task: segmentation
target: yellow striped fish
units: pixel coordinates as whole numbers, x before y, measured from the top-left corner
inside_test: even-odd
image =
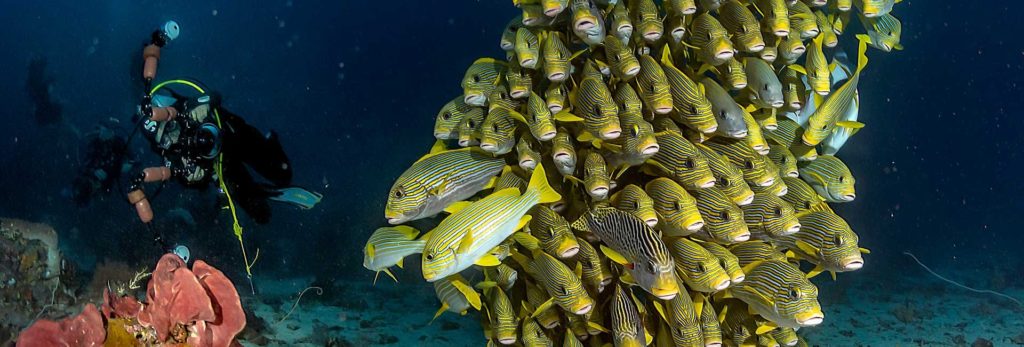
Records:
[[[804,128],[794,121],[787,118],[778,120],[777,127],[775,130],[767,132],[766,134],[769,141],[789,148],[792,154],[800,161],[810,161],[814,160],[818,157],[818,153],[815,147],[804,144],[801,139],[805,132]]]
[[[523,319],[522,328],[522,334],[523,344],[528,347],[548,347],[553,346],[553,342],[544,332],[534,319]]]
[[[752,234],[752,237],[759,239],[774,238],[793,234],[800,230],[801,225],[797,219],[793,207],[779,197],[773,194],[756,194],[752,203],[742,207],[745,221]]]
[[[745,88],[750,84],[746,74],[744,66],[740,61],[733,58],[724,64],[723,67],[713,68],[712,71],[715,71],[719,78],[733,90],[741,90]]]
[[[703,156],[708,160],[709,166],[715,178],[716,186],[732,200],[736,204],[740,206],[750,204],[754,198],[754,193],[743,177],[743,172],[727,158],[703,144],[695,144]]]
[[[829,5],[829,9],[844,12],[850,11],[853,5],[853,0],[837,0],[833,1],[830,1]]]
[[[534,258],[530,260],[521,254],[513,253],[513,258],[517,260],[533,278],[537,280],[551,298],[535,309],[534,316],[546,310],[552,305],[556,305],[566,312],[577,315],[584,315],[590,312],[594,305],[594,301],[583,286],[580,278],[582,269],[578,266],[576,272],[554,257],[537,248],[531,250]]]
[[[760,30],[757,20],[749,9],[737,0],[725,0],[719,9],[719,19],[721,23],[732,36],[734,44],[743,51],[749,53],[757,53],[762,51],[765,47],[765,42]]]
[[[788,188],[785,183],[781,180],[781,176],[777,176],[771,185],[767,186],[751,186],[752,191],[756,194],[768,194],[773,195],[779,197],[786,195],[788,192]],[[779,170],[775,164],[769,161],[765,164],[768,165],[770,172],[778,172]]]
[[[667,128],[663,124],[671,123],[671,119],[661,118],[656,120],[656,136],[659,147],[659,151],[647,161],[644,168],[657,176],[668,177],[685,187],[693,189],[699,189],[713,187],[716,182],[708,166],[707,159],[703,157],[692,143],[676,131]]]
[[[578,340],[579,339],[586,339],[590,337],[590,334],[588,330],[586,317],[583,317],[575,315],[566,315],[567,325],[572,335],[576,336]],[[591,316],[595,316],[592,313]]]
[[[752,186],[759,186],[766,187],[772,185],[778,177],[778,170],[767,157],[760,154],[752,149],[742,140],[738,140],[719,138],[715,138],[705,143],[707,146],[729,159],[731,163],[739,167],[743,174],[744,179]]]
[[[555,255],[559,258],[564,259],[570,258],[576,255],[580,249],[579,243],[569,227],[569,223],[560,215],[556,213],[546,206],[536,206],[530,212],[532,218],[525,230],[540,241],[542,249],[551,254]]]
[[[806,87],[800,76],[799,72],[800,68],[793,65],[789,65],[780,74],[780,79],[783,85],[783,94],[787,107],[784,111],[796,112],[802,109],[805,102]]]
[[[516,56],[518,59],[518,65],[524,68],[531,69],[537,69],[540,58],[540,41],[537,35],[527,28],[519,28],[516,33],[515,50]]]
[[[663,300],[669,300],[680,292],[675,280],[673,260],[667,248],[656,232],[646,224],[629,213],[610,207],[595,207],[587,212],[571,225],[573,229],[593,233],[609,247],[600,248],[609,258],[625,267],[638,285],[646,291]]]
[[[628,2],[630,3],[629,13],[632,17],[632,21],[636,27],[635,31],[648,43],[653,43],[661,39],[664,31],[662,19],[659,16],[659,10],[653,0],[636,0]]]
[[[714,116],[711,103],[705,95],[705,91],[703,85],[696,83],[674,65],[669,47],[665,46],[663,50],[663,54],[661,60],[663,71],[669,84],[675,111],[669,115],[676,121],[702,133],[706,134],[715,132],[718,128],[718,124]]]
[[[860,238],[852,230],[848,223],[839,216],[830,212],[811,212],[800,217],[800,221],[804,226],[800,233],[777,239],[780,245],[793,251],[800,259],[804,259],[816,265],[814,269],[808,273],[808,279],[824,271],[831,272],[834,280],[836,272],[854,271],[863,267],[864,263],[862,253],[867,251],[860,248],[858,244]]]
[[[679,15],[672,12],[668,12],[664,20],[664,29],[665,33],[670,34],[670,41],[677,44],[680,43],[687,32],[690,24],[691,16]]]
[[[378,228],[369,238],[364,248],[364,255],[363,266],[368,269],[377,273],[384,272],[397,282],[395,277],[388,268],[395,265],[403,267],[404,258],[409,255],[421,253],[425,244],[425,240],[414,240],[420,231],[408,226],[400,225],[399,226]],[[374,283],[378,277],[375,276]]]
[[[704,340],[705,347],[721,347],[723,342],[721,329],[717,314],[712,304],[702,294],[696,294],[694,300],[695,310],[699,311],[700,323],[702,333]]]
[[[749,111],[744,108],[743,113],[744,122],[747,126],[748,136],[742,140],[753,150],[762,156],[767,155],[770,150],[770,147],[762,131],[762,127]]]
[[[549,17],[554,17],[563,12],[567,8],[568,4],[568,0],[542,0],[541,3],[544,10],[544,14]]]
[[[555,136],[552,141],[551,155],[556,168],[563,176],[572,176],[576,170],[577,158],[577,154],[575,150],[575,145],[568,131],[564,128],[559,128]]]
[[[500,287],[506,291],[511,290],[518,279],[518,272],[507,264],[502,263],[498,265],[499,266],[483,268],[485,276],[489,281],[493,281]]]
[[[748,312],[748,305],[740,301],[734,300],[723,300],[721,306],[719,316],[723,337],[727,337],[730,346],[761,346],[756,344],[757,338],[755,334],[757,330],[756,316]]]
[[[523,99],[529,97],[533,84],[531,73],[530,71],[520,67],[513,65],[510,67],[506,76],[506,80],[508,85],[509,95],[514,99]]]
[[[390,190],[385,209],[385,216],[389,224],[395,225],[418,219],[432,217],[454,202],[465,200],[486,187],[494,176],[498,174],[504,166],[504,160],[492,156],[477,149],[467,148],[430,153],[418,160],[397,179]]]
[[[762,17],[762,26],[765,31],[773,33],[777,37],[787,37],[790,33],[790,27],[789,12],[785,0],[756,0],[752,2]]]
[[[526,188],[527,182],[513,170],[511,166],[505,166],[495,182],[494,189],[496,191],[508,188],[514,188],[519,189],[522,193]]]
[[[793,207],[796,214],[799,215],[809,211],[832,211],[812,187],[799,178],[785,177],[783,179],[789,189],[787,194],[781,197],[785,201]]]
[[[541,157],[540,153],[533,149],[533,143],[525,137],[520,137],[515,149],[517,154],[518,162],[519,167],[524,170],[529,171],[536,167],[537,164],[541,161]]]
[[[636,91],[629,83],[619,83],[613,92],[613,99],[618,107],[620,115],[620,124],[621,122],[622,114],[634,114],[638,115],[642,114],[643,103]]]
[[[743,218],[742,210],[737,206],[723,193],[716,187],[692,191],[697,201],[697,206],[705,225],[703,229],[694,235],[703,240],[727,244],[749,240],[750,233],[745,224]]]
[[[860,12],[864,17],[871,18],[879,17],[889,13],[892,9],[895,3],[901,1],[893,0],[855,0],[855,5],[861,10]]]
[[[687,295],[679,295],[671,300],[662,303],[658,301],[652,301],[654,306],[668,326],[671,341],[675,346],[684,347],[705,347],[705,342],[701,329],[700,320],[700,312],[696,309],[693,301],[691,297]]]
[[[735,244],[728,247],[729,251],[736,256],[740,265],[744,267],[750,264],[761,261],[770,260],[787,261],[787,256],[779,250],[767,242],[755,240]]]
[[[474,112],[465,115],[458,125],[458,143],[460,147],[467,147],[479,145],[480,137],[482,136],[480,131],[484,120],[487,114],[486,112]]]
[[[548,109],[553,113],[561,112],[566,106],[569,93],[564,83],[550,83],[546,89],[545,88],[544,96]]]
[[[577,254],[576,258],[578,262],[582,264],[582,279],[587,285],[596,290],[597,293],[601,293],[607,285],[611,283],[613,277],[608,263],[589,242],[581,239],[578,243],[581,250]]]
[[[735,284],[741,282],[745,279],[745,275],[742,269],[739,265],[738,258],[722,245],[711,242],[698,241],[703,247],[718,258],[719,262],[722,267],[730,277],[731,284]]]
[[[806,48],[799,34],[794,32],[785,38],[779,41],[778,45],[779,57],[778,62],[784,65],[788,65],[795,64],[806,52]]]
[[[819,10],[815,10],[814,13],[816,18],[817,24],[821,31],[821,35],[823,36],[822,44],[826,47],[833,48],[838,45],[838,35],[834,30],[833,23],[823,11]]]
[[[522,13],[522,24],[528,27],[533,28],[546,27],[551,25],[554,19],[543,14],[544,9],[542,5],[538,3],[527,3],[521,5]]]
[[[435,138],[442,140],[454,139],[458,138],[458,125],[466,116],[472,114],[477,115],[481,118],[485,114],[482,108],[471,106],[465,103],[464,97],[460,95],[447,103],[438,112],[435,123],[434,130],[434,134]]]
[[[693,21],[692,28],[691,44],[699,48],[698,57],[700,60],[713,66],[721,65],[734,56],[734,49],[727,31],[717,19],[709,13],[704,13],[697,16]]]
[[[768,156],[771,161],[778,167],[780,176],[787,177],[798,177],[799,173],[797,167],[797,159],[787,147],[779,145],[781,146],[772,146],[769,151]]]
[[[631,21],[628,10],[623,2],[620,1],[615,3],[609,15],[609,31],[612,32],[619,42],[624,44],[629,42],[634,30],[634,26]],[[606,38],[605,44],[607,45],[609,40]]]
[[[812,40],[808,50],[805,68],[805,72],[807,76],[807,82],[816,93],[823,96],[828,95],[831,91],[831,72],[832,68],[828,63],[822,50],[824,37],[820,35]]]
[[[523,305],[528,304],[527,311],[531,311],[535,310],[534,308],[539,307],[549,300],[550,298],[545,291],[536,284],[530,281],[525,282],[526,301]],[[535,318],[541,326],[547,329],[552,329],[560,324],[560,319],[558,310],[546,310],[539,313]]]
[[[647,345],[645,335],[646,333],[636,304],[631,297],[632,293],[628,288],[624,289],[621,283],[616,283],[610,305],[611,327],[615,346],[630,347],[642,347]]]
[[[631,80],[641,71],[641,65],[632,51],[627,45],[610,35],[605,40],[604,51],[613,74],[620,79],[627,81]]]
[[[770,332],[771,336],[781,345],[790,347],[795,346],[799,343],[799,338],[794,329],[785,327],[780,327],[775,329]]]
[[[515,138],[517,125],[516,118],[523,119],[522,115],[513,116],[512,114],[517,112],[508,108],[498,107],[489,112],[482,125],[481,132],[480,148],[495,155],[503,155],[512,151],[516,144]]]
[[[611,196],[611,205],[620,210],[628,212],[637,218],[643,221],[650,227],[655,227],[658,223],[658,218],[653,207],[654,202],[651,197],[646,194],[643,189],[638,186],[633,184],[629,184]]]
[[[663,70],[656,60],[649,55],[643,55],[638,58],[640,63],[640,71],[636,78],[637,91],[646,105],[648,110],[656,114],[666,114],[672,111],[674,106],[669,84],[666,76]]]
[[[492,112],[497,109],[504,108],[511,110],[518,110],[522,102],[519,100],[512,98],[508,90],[508,86],[504,83],[501,83],[493,89],[488,97],[489,104],[488,105],[488,112]]]
[[[562,32],[552,31],[546,33],[543,38],[542,51],[544,73],[547,79],[552,82],[560,82],[565,81],[571,72],[571,66],[569,61],[571,57],[571,53],[565,43]]]
[[[617,138],[621,133],[621,129],[618,119],[618,109],[606,85],[599,79],[588,77],[581,82],[579,87],[573,91],[574,97],[569,97],[573,107],[573,112],[583,118],[584,127],[596,137],[606,140]]]
[[[855,187],[855,179],[847,166],[839,159],[832,155],[822,155],[813,161],[799,164],[800,176],[826,201],[836,203],[853,201],[856,196]]]
[[[774,63],[778,57],[778,49],[777,45],[768,45],[760,52],[759,57],[769,63]]]
[[[590,0],[573,0],[570,7],[572,14],[572,31],[579,39],[590,45],[595,45],[601,43],[604,38],[605,32],[599,10],[595,6]]]
[[[824,318],[818,299],[818,289],[805,278],[803,274],[793,265],[779,260],[770,260],[750,264],[743,269],[746,274],[746,280],[741,283],[730,288],[732,295],[749,305],[753,312],[773,322],[779,326],[792,328],[814,326],[820,324]]]
[[[517,119],[521,122],[527,125],[534,138],[540,141],[548,141],[555,137],[556,131],[554,120],[551,113],[542,97],[530,90],[527,102],[527,112],[525,119]],[[518,114],[516,113],[509,113],[514,117]]]
[[[595,151],[591,151],[586,154],[584,165],[584,177],[583,182],[587,192],[594,200],[602,200],[606,199],[610,190],[610,175],[609,175],[606,162],[602,155]]]
[[[663,3],[666,13],[673,13],[680,16],[692,15],[697,12],[697,8],[694,0],[668,0]]]
[[[893,50],[902,50],[903,46],[900,43],[902,31],[902,25],[900,20],[890,14],[885,14],[874,18],[867,18],[861,17],[861,21],[867,32],[868,40],[871,46],[886,52],[890,52]]]
[[[510,20],[507,24],[502,34],[500,41],[500,48],[505,51],[513,51],[515,46],[515,40],[516,34],[519,28],[522,27],[522,16],[518,15]]]
[[[710,293],[726,289],[731,283],[731,279],[721,265],[719,259],[698,243],[687,238],[675,238],[667,243],[675,263],[677,274],[690,290],[700,292]]]
[[[487,105],[487,99],[493,89],[504,80],[502,76],[507,69],[507,63],[491,58],[480,58],[473,63],[467,70],[462,80],[461,85],[463,89],[464,99],[465,103],[474,106],[483,106]]]
[[[493,336],[503,345],[509,345],[514,344],[517,340],[517,333],[518,321],[515,310],[512,305],[511,301],[502,288],[493,285],[489,286],[485,286],[484,294],[488,301],[486,307],[487,315],[489,318]]]
[[[562,347],[584,347],[581,341],[567,328],[564,336],[563,343]]]
[[[431,232],[423,253],[422,270],[424,277],[429,283],[465,269],[475,263],[492,266],[497,265],[497,259],[486,252],[499,244],[529,221],[526,212],[536,204],[558,201],[562,197],[547,184],[543,166],[538,164],[532,175],[526,191],[522,194],[516,189],[507,189],[496,192],[478,201],[460,205]]]
[[[795,1],[790,4],[789,8],[790,27],[799,34],[801,39],[806,39],[813,38],[819,35],[820,29],[817,25],[817,21],[811,9],[804,3],[800,1]]]
[[[435,294],[442,304],[441,308],[436,312],[433,319],[435,319],[446,311],[465,315],[470,307],[479,310],[482,304],[480,296],[461,275],[456,274],[441,279],[433,283]]]
[[[816,102],[817,107],[812,115],[808,118],[806,130],[802,136],[803,143],[809,146],[815,146],[831,134],[838,121],[847,111],[851,106],[853,99],[857,94],[857,88],[861,74],[868,61],[866,54],[867,44],[867,37],[859,36],[860,43],[858,53],[858,66],[853,76],[844,83],[827,98],[820,102]]]
[[[746,137],[748,133],[748,128],[744,120],[743,110],[725,90],[716,82],[708,78],[702,78],[699,83],[704,87],[705,94],[712,105],[712,111],[716,119],[718,125],[717,134],[732,138],[739,139]]]

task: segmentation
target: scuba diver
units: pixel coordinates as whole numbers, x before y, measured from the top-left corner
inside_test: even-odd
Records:
[[[70,192],[71,198],[80,206],[87,206],[94,196],[109,193],[118,181],[122,173],[131,169],[133,161],[127,154],[127,144],[124,134],[120,134],[116,119],[111,119],[107,122],[98,124],[95,130],[86,135],[88,142],[85,147],[85,159],[72,182]]]
[[[241,231],[235,210],[235,203],[258,224],[268,223],[271,216],[270,201],[286,202],[304,209],[311,209],[321,200],[321,195],[292,185],[292,167],[276,133],[272,131],[265,134],[222,106],[220,97],[196,81],[182,79],[166,81],[153,86],[161,48],[179,35],[178,23],[171,21],[152,34],[150,42],[143,51],[144,62],[143,75],[146,92],[136,114],[137,130],[150,140],[152,149],[164,159],[161,165],[146,168],[131,177],[127,191],[127,199],[135,208],[140,220],[152,229],[153,210],[143,188],[146,182],[162,182],[174,179],[188,187],[201,188],[216,184],[227,199],[235,222],[235,232],[240,238]],[[155,240],[168,250],[159,232],[154,231]]]

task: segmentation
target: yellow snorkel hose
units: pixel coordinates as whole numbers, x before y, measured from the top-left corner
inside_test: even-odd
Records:
[[[250,283],[251,291],[255,294],[252,282],[252,274],[251,270],[258,259],[259,255],[259,247],[252,261],[249,261],[242,237],[243,231],[238,219],[235,204],[234,204],[229,190],[225,182],[222,169],[223,153],[219,153],[214,167],[220,189],[222,190],[227,198],[228,205],[233,221],[233,231],[238,241],[245,264],[245,270]],[[192,87],[200,93],[206,94],[205,90],[197,84],[191,81],[180,79],[175,79],[162,82],[153,87],[150,91],[150,95],[154,94],[160,89],[169,84],[180,84]],[[223,128],[218,110],[214,107],[213,111],[218,128]]]

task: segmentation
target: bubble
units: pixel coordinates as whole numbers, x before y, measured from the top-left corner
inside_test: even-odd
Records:
[[[278,25],[279,28],[284,28],[286,26],[286,22],[283,20],[279,20]]]
[[[339,68],[343,68],[345,67],[345,63],[343,62],[339,62],[338,65]]]
[[[340,82],[340,80],[344,80],[345,78],[345,74],[340,72],[337,74],[337,78]]]
[[[285,6],[288,7],[292,7],[293,5],[293,1],[289,0],[290,1],[286,1]]]
[[[219,12],[217,9],[213,9],[215,10],[212,10],[212,16],[217,16]]]

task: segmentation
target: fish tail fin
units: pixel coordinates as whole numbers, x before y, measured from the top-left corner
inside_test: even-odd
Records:
[[[552,203],[561,200],[562,196],[549,185],[545,171],[542,164],[538,164],[531,176],[528,186],[527,191],[535,191],[539,197],[539,203]]]
[[[858,74],[867,65],[868,61],[867,55],[866,55],[868,44],[871,38],[863,34],[857,35],[859,41],[858,56],[858,65],[856,71]]]

